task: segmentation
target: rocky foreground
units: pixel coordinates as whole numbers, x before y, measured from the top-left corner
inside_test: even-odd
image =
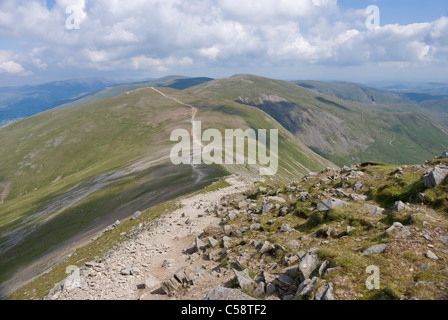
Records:
[[[256,182],[235,176],[228,178],[229,187],[183,199],[181,208],[152,222],[141,221],[140,225],[127,235],[128,240],[117,246],[96,261],[86,262],[82,268],[56,286],[45,299],[140,299],[144,300],[187,299],[228,299],[232,300],[265,299],[299,300],[304,299],[326,300],[349,299],[448,299],[448,180],[448,162],[445,157],[429,161],[424,165],[404,166],[400,167],[377,163],[366,163],[339,170],[327,169],[318,174],[312,173],[300,180],[287,183],[274,183]],[[133,219],[141,219],[137,212]]]

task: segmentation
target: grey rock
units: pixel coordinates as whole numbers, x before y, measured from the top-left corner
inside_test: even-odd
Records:
[[[426,196],[422,193],[418,193],[418,197],[419,201],[424,202],[422,203],[426,202]]]
[[[140,275],[141,272],[139,268],[135,267],[133,267],[132,269],[131,267],[130,274],[133,275]]]
[[[282,198],[277,196],[271,196],[267,198],[267,201],[274,202],[284,203],[285,201],[286,200]]]
[[[368,196],[357,194],[350,194],[350,200],[355,201],[366,201],[370,198]]]
[[[286,233],[292,230],[292,229],[289,224],[283,224],[280,229],[281,232]]]
[[[145,289],[152,289],[160,286],[161,284],[159,280],[150,274],[146,274],[145,277]]]
[[[334,295],[332,282],[331,284],[330,282],[329,284],[322,287],[318,288],[316,293],[315,296],[315,300],[336,300]]]
[[[162,264],[162,267],[165,268],[170,268],[174,263],[174,259],[166,259],[168,260],[164,260]]]
[[[237,217],[237,216],[232,210],[231,213],[230,211],[226,217],[226,220],[229,221],[234,221]]]
[[[166,294],[170,296],[174,294],[181,286],[180,282],[178,281],[173,277],[168,279],[167,279],[162,282],[161,287],[162,291]]]
[[[124,268],[126,269],[122,269],[120,272],[121,275],[126,275],[124,276],[131,275],[131,268]]]
[[[266,286],[264,282],[260,282],[255,290],[254,289],[253,295],[256,297],[263,297],[266,293]]]
[[[319,276],[322,277],[324,275],[327,268],[330,262],[327,260],[325,261],[324,261],[321,265],[319,269]]]
[[[291,240],[287,242],[286,245],[294,249],[298,249],[300,246],[300,244],[295,240]]]
[[[420,270],[425,272],[430,270],[431,266],[429,263],[421,263],[423,264],[419,264],[418,267]]]
[[[263,201],[262,206],[262,213],[263,215],[270,212],[275,206],[273,204],[269,203],[267,203]]]
[[[312,279],[307,279],[300,284],[297,291],[295,297],[294,295],[294,300],[296,300],[303,296],[309,296],[311,293],[313,289],[319,280],[317,277],[313,277]]]
[[[208,241],[209,245],[211,248],[215,248],[217,246],[218,242],[217,240],[212,237],[208,237]]]
[[[336,267],[332,268],[328,268],[325,272],[324,275],[326,275],[331,274],[331,273],[336,271],[341,270],[341,267]]]
[[[350,232],[356,230],[356,228],[351,226],[347,226],[346,231],[347,234],[350,234]]]
[[[187,266],[180,269],[172,276],[162,281],[161,288],[167,295],[171,295],[175,294],[177,290],[181,287],[186,287],[192,285],[194,285],[194,281],[199,277],[199,272],[194,268],[190,266]]]
[[[253,223],[250,227],[250,230],[256,230],[254,231],[259,230],[261,229],[261,224],[257,223],[256,223],[254,225]]]
[[[306,192],[300,192],[299,195],[301,199],[302,202],[304,202],[308,200],[311,196],[310,193]]]
[[[227,235],[230,235],[231,232],[233,232],[233,226],[231,225],[225,225],[223,229],[224,229],[224,233]]]
[[[399,212],[407,209],[408,207],[401,201],[397,201],[392,208],[394,211],[398,211]]]
[[[439,240],[444,243],[444,244],[448,246],[448,236],[443,236],[438,238],[440,239]]]
[[[296,281],[291,277],[285,274],[278,274],[280,275],[276,275],[274,280],[271,283],[275,285],[278,288],[285,291],[289,290],[293,287],[295,286]]]
[[[272,250],[272,245],[267,241],[263,242],[260,242],[256,249],[257,249],[258,252],[262,254],[270,250],[271,248]]]
[[[373,215],[377,216],[382,215],[386,213],[386,211],[385,209],[380,207],[367,204],[363,205],[369,210],[369,215]]]
[[[361,255],[361,256],[365,256],[373,254],[379,254],[384,252],[387,247],[387,244],[379,244],[370,247],[364,251]]]
[[[411,232],[409,227],[404,226],[400,223],[399,222],[395,222],[390,228],[386,230],[386,234],[394,238],[403,239],[409,238],[411,236]]]
[[[344,207],[348,205],[348,203],[334,198],[329,198],[331,199],[324,200],[318,203],[317,205],[317,209],[320,211],[328,211],[335,208],[340,208]]]
[[[233,271],[237,280],[239,285],[243,290],[252,286],[257,283],[255,283],[255,282],[249,275],[248,269],[242,270],[244,271],[239,271],[235,269],[233,269]]]
[[[238,204],[238,208],[241,209],[248,208],[246,207],[250,204],[246,201],[244,199],[242,202],[241,200]]]
[[[363,189],[363,184],[359,181],[354,185],[354,190],[357,194],[358,193]]]
[[[298,273],[299,277],[302,282],[309,278],[312,274],[321,264],[321,262],[317,254],[315,253],[316,249],[310,249],[303,257],[300,262],[298,268]]]
[[[442,155],[442,159],[444,159],[448,158],[448,151],[444,151]]]
[[[435,253],[430,250],[429,249],[425,255],[428,258],[434,260],[438,260],[439,258]]]
[[[426,171],[422,178],[423,181],[425,186],[430,189],[434,188],[442,183],[445,179],[448,174],[448,167],[444,166],[437,166],[434,168],[430,169]]]
[[[209,291],[203,299],[204,300],[218,301],[219,300],[224,301],[241,300],[245,301],[246,300],[255,300],[255,299],[245,294],[239,290],[235,289],[231,289],[222,287],[214,287]]]
[[[133,215],[133,219],[137,219],[141,216],[141,212],[139,211],[135,212]]]
[[[277,290],[274,284],[273,283],[269,283],[268,285],[267,283],[266,289],[266,293],[267,295],[271,295],[277,292],[275,291]]]
[[[335,192],[336,196],[340,198],[348,198],[349,196],[349,194],[343,190],[341,189],[336,189]]]

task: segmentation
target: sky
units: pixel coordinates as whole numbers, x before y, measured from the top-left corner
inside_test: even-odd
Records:
[[[116,80],[140,80],[170,75],[203,76],[218,78],[245,73],[287,80],[339,80],[359,82],[386,81],[435,81],[448,82],[448,1],[442,0],[166,0],[0,0],[0,86],[32,84],[60,80],[89,77],[103,77]],[[372,5],[378,7],[378,12],[365,10]]]

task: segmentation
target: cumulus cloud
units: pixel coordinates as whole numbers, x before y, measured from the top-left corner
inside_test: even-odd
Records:
[[[20,74],[22,75],[26,73],[25,69],[22,65],[15,61],[17,59],[17,55],[15,55],[12,51],[4,50],[0,50],[0,73],[16,74]]]
[[[56,5],[49,11],[42,0],[3,0],[0,4],[0,36],[13,36],[22,40],[30,51],[20,55],[20,60],[11,58],[0,60],[2,72],[23,73],[25,69],[42,70],[49,68],[74,68],[104,70],[153,70],[159,72],[168,72],[182,68],[198,66],[212,68],[261,65],[275,67],[306,64],[326,66],[376,64],[393,64],[400,65],[436,63],[446,63],[448,48],[448,18],[443,17],[433,22],[407,25],[387,25],[375,30],[367,30],[365,26],[366,10],[341,10],[336,0],[138,0],[129,1],[109,0],[56,0]],[[81,13],[79,30],[67,30],[67,6],[77,6]]]

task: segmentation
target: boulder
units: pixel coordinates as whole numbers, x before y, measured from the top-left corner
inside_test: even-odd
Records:
[[[280,230],[282,233],[286,233],[292,230],[292,229],[289,224],[283,224],[280,229]]]
[[[212,237],[208,237],[208,239],[209,247],[214,248],[217,246],[218,242],[217,240]]]
[[[395,222],[390,228],[386,230],[386,234],[394,238],[401,239],[405,239],[410,237],[411,236],[411,232],[409,227],[404,226],[400,223],[399,222]]]
[[[133,218],[134,220],[139,218],[141,216],[141,212],[139,211],[138,211],[133,214]]]
[[[300,297],[304,297],[309,296],[312,292],[313,289],[318,282],[320,278],[314,277],[311,279],[307,279],[300,284],[296,293],[294,297],[294,300],[298,300]]]
[[[180,269],[172,276],[166,279],[162,283],[161,288],[167,295],[171,295],[175,294],[177,290],[181,287],[186,287],[192,285],[194,285],[194,281],[199,277],[200,273],[198,270],[190,266],[187,266]]]
[[[314,249],[310,249],[303,257],[300,262],[297,269],[299,278],[301,282],[302,282],[309,278],[315,270],[319,268],[321,264],[321,262],[317,254],[315,253],[317,250],[315,247]]]
[[[332,282],[326,285],[317,289],[317,291],[315,295],[315,300],[336,300],[334,295]]]
[[[286,291],[290,290],[291,288],[295,286],[296,282],[293,278],[285,274],[277,274],[274,279],[271,283],[275,285],[275,287],[281,290]]]
[[[428,258],[434,260],[438,260],[439,258],[435,253],[430,250],[429,249],[425,255]]]
[[[266,286],[264,282],[260,282],[255,290],[254,289],[253,296],[261,298],[262,297],[266,294]]]
[[[375,215],[377,216],[382,215],[386,213],[386,211],[385,209],[380,207],[367,204],[363,205],[369,210],[369,215]]]
[[[324,261],[321,265],[319,269],[319,276],[322,277],[324,275],[327,268],[330,263],[327,259],[326,261]]]
[[[254,223],[256,224],[252,224],[250,227],[250,230],[260,230],[261,228],[261,224],[258,223]]]
[[[446,152],[443,152],[442,157],[442,159],[444,159],[448,158],[448,151],[444,151]]]
[[[131,275],[131,268],[124,268],[126,269],[122,269],[120,272],[121,275],[126,275],[124,276]]]
[[[239,285],[243,290],[252,286],[256,284],[255,282],[249,275],[248,269],[242,270],[244,271],[239,271],[235,269],[233,269],[233,271],[237,280]]]
[[[363,184],[359,181],[354,185],[354,190],[357,194],[358,193],[363,189]]]
[[[238,203],[238,207],[240,210],[246,208],[247,208],[247,207],[249,204],[246,200],[242,200],[244,201],[241,201]]]
[[[146,274],[145,277],[145,289],[153,289],[161,285],[160,281],[152,275],[150,274]]]
[[[401,201],[397,201],[392,208],[394,211],[398,211],[398,212],[408,209],[408,207]]]
[[[203,299],[204,300],[218,301],[219,300],[224,301],[243,300],[255,300],[255,299],[245,294],[239,290],[235,289],[231,289],[222,287],[214,287],[209,291]]]
[[[364,251],[361,255],[361,256],[365,256],[373,254],[379,254],[384,252],[387,247],[387,244],[379,244],[370,247]]]
[[[309,192],[300,192],[299,195],[300,197],[302,202],[304,202],[308,200],[311,196]]]
[[[262,213],[263,215],[270,212],[275,206],[273,204],[264,202],[262,204]]]
[[[422,178],[423,181],[425,186],[430,189],[434,188],[442,183],[445,179],[448,174],[448,167],[446,166],[437,166],[434,168],[430,169],[426,171]]]
[[[334,198],[329,198],[331,199],[324,200],[318,203],[317,205],[317,209],[320,211],[328,211],[335,208],[340,208],[344,207],[348,205],[348,203]]]
[[[263,242],[260,242],[257,246],[256,248],[258,252],[262,254],[272,249],[272,245],[267,241]]]
[[[424,193],[418,193],[418,197],[419,201],[422,201],[420,202],[425,203],[427,199],[426,198],[426,197]]]

